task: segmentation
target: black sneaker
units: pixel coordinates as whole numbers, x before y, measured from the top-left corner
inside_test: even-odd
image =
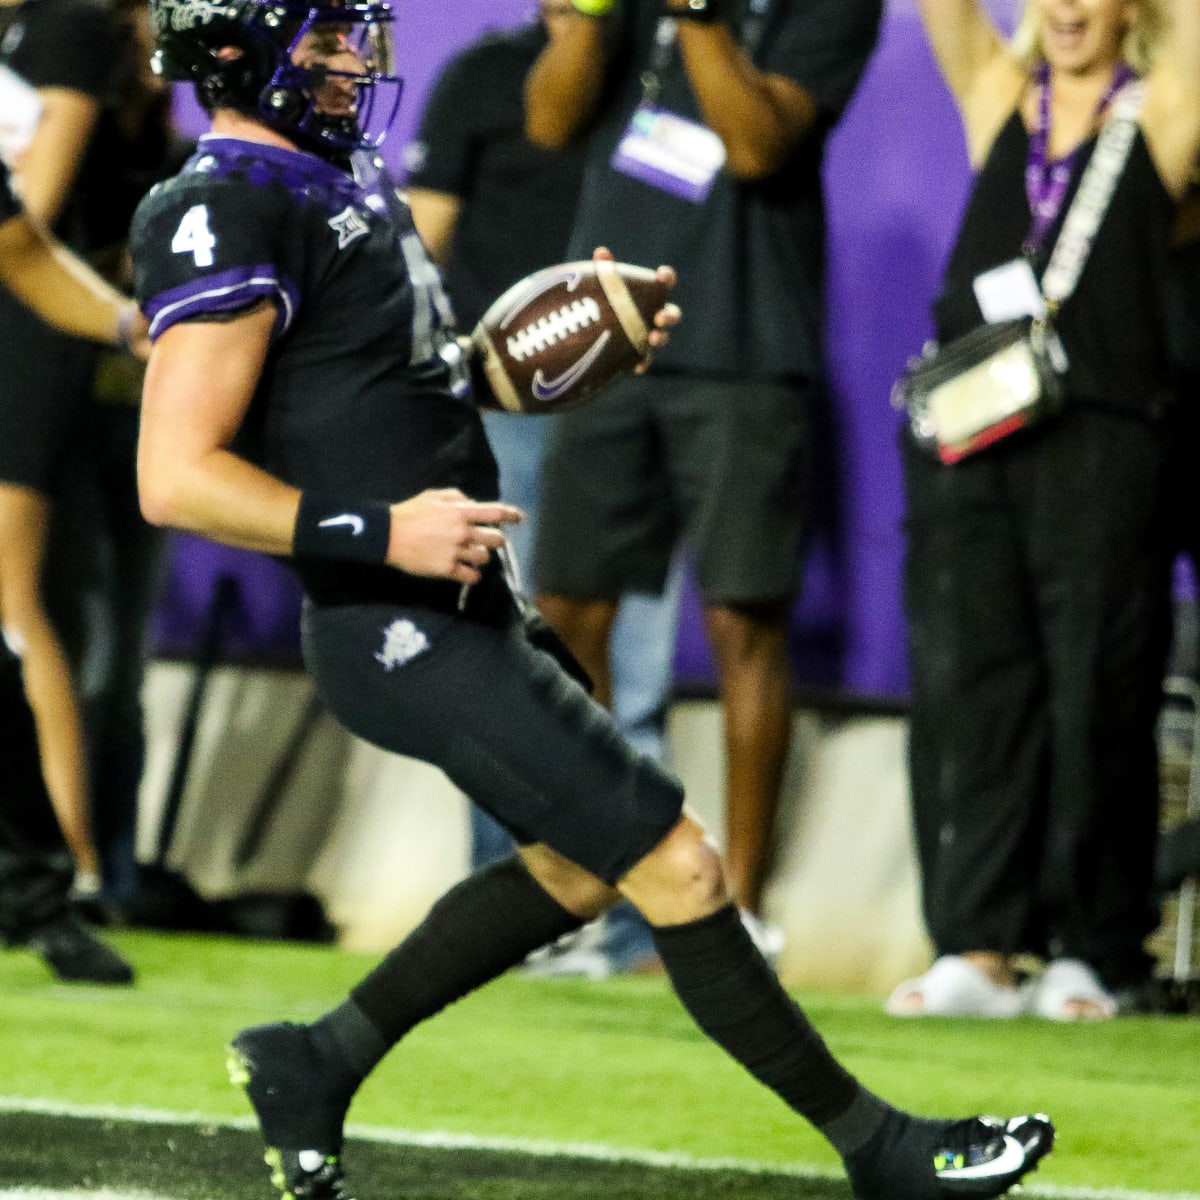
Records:
[[[946,1200],[953,1197],[989,1198],[1001,1196],[1033,1169],[1052,1148],[1055,1128],[1045,1115],[1017,1116],[1006,1121],[988,1116],[952,1121],[921,1119],[897,1112],[888,1116],[882,1129],[860,1150],[847,1157],[846,1166],[857,1200]]]
[[[110,985],[127,985],[133,982],[134,972],[130,964],[114,949],[101,940],[80,918],[70,911],[64,911],[51,920],[29,931],[15,941],[26,945],[41,956],[58,978],[68,982],[82,982]]]
[[[345,1116],[354,1091],[353,1083],[338,1076],[313,1048],[307,1026],[288,1023],[273,1023],[240,1031],[228,1048],[227,1066],[232,1083],[243,1088],[256,1114],[267,1149],[265,1159],[272,1169],[271,1180],[286,1200],[353,1200],[343,1177],[340,1161]]]

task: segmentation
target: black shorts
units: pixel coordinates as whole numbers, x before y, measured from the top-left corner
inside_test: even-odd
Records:
[[[307,603],[302,627],[305,657],[323,700],[350,731],[381,748],[432,763],[524,844],[542,842],[612,885],[656,846],[680,818],[683,787],[652,760],[635,755],[617,731],[610,716],[544,652],[530,645],[518,621],[489,625],[425,607],[372,604],[323,606]]]
[[[540,591],[581,599],[614,598],[626,591],[661,592],[676,542],[685,537],[705,603],[716,604],[786,600],[794,595],[799,587],[805,528],[809,446],[808,387],[801,381],[730,380],[665,374],[626,378],[585,409],[555,417],[550,430],[543,476],[534,571]]]
[[[100,347],[53,330],[16,301],[10,294],[0,290],[0,482],[28,487],[43,493],[51,492],[73,437],[78,436],[86,406],[90,402]]]

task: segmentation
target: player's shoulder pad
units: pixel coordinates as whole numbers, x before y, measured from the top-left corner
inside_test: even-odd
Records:
[[[177,321],[234,313],[270,297],[280,310],[277,333],[288,328],[299,300],[294,279],[290,279],[282,248],[287,240],[289,216],[294,209],[286,190],[251,183],[243,177],[211,174],[193,168],[194,158],[180,175],[155,186],[137,208],[130,230],[135,295],[151,323],[151,338],[156,338]]]

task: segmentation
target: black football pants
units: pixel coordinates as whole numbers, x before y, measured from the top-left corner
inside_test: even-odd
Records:
[[[1159,429],[1135,419],[1076,409],[954,466],[944,466],[906,440],[904,450],[908,497],[906,591],[913,682],[910,773],[926,922],[939,954],[986,950],[1081,958],[1094,966],[1111,988],[1137,982],[1149,968],[1142,942],[1157,924],[1150,901],[1158,812],[1155,730],[1169,622],[1169,557],[1164,519],[1166,440]]]

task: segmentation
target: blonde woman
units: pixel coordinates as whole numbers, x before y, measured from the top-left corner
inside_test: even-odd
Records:
[[[1136,73],[1146,82],[1138,130],[1076,286],[1054,317],[1068,360],[1063,411],[949,466],[907,438],[908,550],[906,585],[914,685],[910,768],[926,918],[938,956],[929,972],[898,987],[887,1004],[892,1013],[1009,1017],[1024,1011],[1059,1020],[1107,1019],[1150,973],[1142,941],[1156,924],[1148,902],[1158,806],[1154,730],[1166,619],[1168,551],[1161,535],[1167,441],[1162,420],[1170,384],[1162,315],[1163,264],[1172,217],[1200,147],[1200,5],[1194,0],[1029,0],[1014,40],[1006,45],[974,0],[919,0],[930,42],[961,114],[976,179],[934,313],[943,344],[986,322],[1040,313],[1042,277],[1062,224],[1118,93]],[[1015,968],[1026,953],[1048,963],[1041,977],[1022,987]]]

